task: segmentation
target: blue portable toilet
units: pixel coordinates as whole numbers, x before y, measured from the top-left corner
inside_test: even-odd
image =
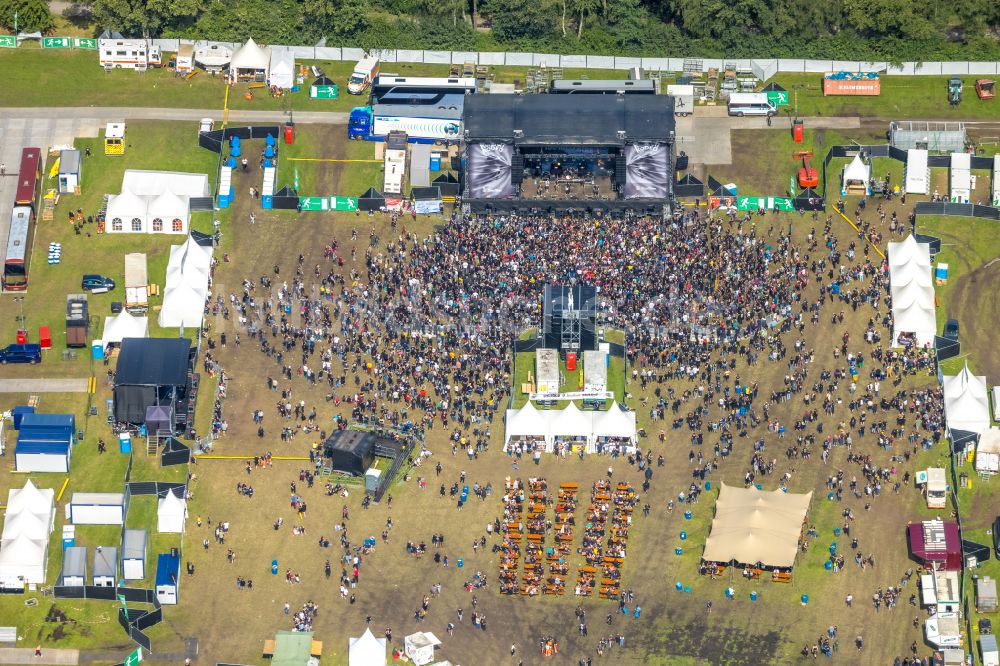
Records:
[[[752,591],[750,594],[750,600],[754,602],[757,601],[758,595],[757,591]]]
[[[679,537],[682,541],[686,540],[687,536],[686,531],[682,531],[679,533]]]
[[[682,551],[683,552],[681,547],[676,547],[675,550],[675,555],[679,556],[682,555]]]
[[[675,585],[675,589],[678,591],[682,591],[683,587],[683,584],[680,582],[676,582]]]
[[[272,134],[267,134],[265,138],[265,142],[266,146],[274,146],[276,142],[275,138]]]
[[[226,160],[225,165],[226,166],[230,168],[235,168],[237,167],[237,163],[236,159],[232,156],[231,156]]]
[[[278,560],[274,559],[271,564],[271,572],[273,575],[277,575],[278,571]]]
[[[238,143],[236,143],[231,146],[230,156],[235,158],[241,156],[241,149]]]
[[[131,436],[129,432],[124,432],[119,435],[119,443],[120,453],[124,454],[131,453]]]
[[[275,154],[274,147],[270,145],[269,145],[265,147],[264,156],[267,158],[273,158]]]
[[[440,171],[441,167],[441,158],[440,153],[430,153],[430,159],[429,168],[431,172],[436,172]]]
[[[94,340],[91,346],[92,360],[103,360],[105,353],[103,342],[100,340]]]

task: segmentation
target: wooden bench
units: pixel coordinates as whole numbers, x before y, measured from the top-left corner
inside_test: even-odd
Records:
[[[792,579],[792,575],[790,572],[786,572],[774,571],[772,575],[772,581],[779,583],[791,583]]]
[[[312,639],[311,644],[310,655],[319,659],[322,655],[323,647],[323,641],[313,640]]]
[[[272,658],[275,651],[275,643],[276,643],[274,639],[266,639],[264,643],[262,655],[266,658]]]

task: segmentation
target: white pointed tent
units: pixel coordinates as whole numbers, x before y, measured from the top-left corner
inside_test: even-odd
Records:
[[[160,326],[165,328],[180,327],[196,327],[201,325],[203,319],[205,302],[208,295],[210,273],[212,258],[212,249],[200,246],[189,236],[184,244],[171,247],[166,276],[163,303],[158,320]]]
[[[106,214],[107,226],[108,231],[125,233],[142,232],[147,231],[148,213],[148,200],[136,194],[129,189],[123,188],[121,194],[109,196]]]
[[[169,490],[164,497],[158,500],[157,515],[157,531],[161,533],[183,533],[184,529],[184,523],[186,516],[186,502]]]
[[[295,59],[294,54],[290,48],[273,47],[271,51],[270,66],[268,78],[269,85],[284,89],[289,89],[293,87],[295,78]]]
[[[637,431],[636,426],[636,412],[624,412],[616,401],[607,411],[593,413],[593,436],[598,437],[630,438],[634,443]]]
[[[45,572],[47,557],[47,542],[42,540],[34,540],[25,535],[21,534],[12,539],[0,541],[0,581],[15,587],[19,584],[41,584],[45,582]]]
[[[54,523],[54,491],[50,489],[39,490],[29,479],[21,489],[9,489],[6,513],[0,543],[0,586],[14,588],[29,584],[41,584],[45,582],[48,542]]]
[[[898,346],[901,334],[912,334],[918,345],[923,346],[932,343],[936,330],[935,299],[932,277],[929,244],[917,242],[911,234],[901,242],[889,242],[887,257],[890,270],[890,292],[892,296],[893,330],[893,346]]]
[[[385,666],[386,660],[386,639],[382,637],[375,637],[367,627],[362,637],[349,638],[349,666]]]
[[[144,316],[136,316],[123,309],[118,315],[105,317],[104,329],[101,340],[103,345],[118,344],[125,338],[143,338],[148,337],[148,318]]]
[[[946,375],[943,379],[943,387],[946,421],[949,429],[970,431],[979,434],[986,432],[990,425],[989,403],[985,376],[973,375],[966,364],[959,374],[951,376]]]
[[[578,408],[574,402],[570,402],[563,410],[550,412],[553,416],[550,425],[549,435],[554,439],[590,439],[593,433],[593,423],[592,412],[584,413]]]
[[[868,195],[871,193],[869,187],[871,170],[870,166],[863,161],[860,155],[856,155],[852,161],[844,167],[842,174],[842,195]]]
[[[635,413],[622,410],[616,402],[608,411],[582,411],[572,402],[561,410],[538,410],[530,400],[522,408],[507,410],[505,424],[505,448],[517,442],[538,445],[544,443],[545,451],[552,451],[557,440],[565,444],[584,443],[586,452],[595,452],[599,444],[623,445],[628,449],[634,448],[637,434]]]
[[[532,402],[528,401],[524,406],[519,409],[507,410],[506,416],[505,437],[506,444],[516,441],[526,440],[535,442],[544,441],[548,447],[549,424],[547,418],[537,410]]]
[[[161,223],[160,228],[173,227],[176,221],[180,220],[184,228],[188,227],[190,216],[190,202],[189,197],[176,194],[169,189],[164,189],[161,193],[150,199],[147,214],[151,224],[157,220]]]
[[[230,74],[231,80],[235,81],[241,78],[254,78],[260,77],[266,81],[270,65],[271,55],[271,47],[261,47],[250,37],[246,43],[234,52],[230,64]]]

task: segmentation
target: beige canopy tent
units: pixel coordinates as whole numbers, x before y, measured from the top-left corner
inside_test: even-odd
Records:
[[[743,564],[761,564],[767,567],[791,567],[794,563],[803,524],[812,494],[793,494],[780,491],[760,491],[753,488],[744,489],[721,484],[710,535],[706,542],[703,559],[709,562],[737,562]]]

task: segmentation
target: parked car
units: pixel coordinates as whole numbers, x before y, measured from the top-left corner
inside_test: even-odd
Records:
[[[944,337],[956,341],[959,339],[959,322],[955,319],[948,319],[944,328]]]
[[[214,128],[214,120],[211,118],[202,118],[199,123],[199,134],[203,132],[211,132]]]
[[[992,527],[992,536],[996,554],[998,559],[1000,559],[1000,516],[997,516],[994,521]]]
[[[110,278],[102,275],[94,274],[87,274],[82,277],[81,288],[86,291],[91,291],[95,293],[104,293],[115,289],[115,282]]]
[[[34,364],[41,361],[41,345],[34,343],[27,344],[11,344],[4,348],[0,349],[0,364],[15,363],[27,363]]]

